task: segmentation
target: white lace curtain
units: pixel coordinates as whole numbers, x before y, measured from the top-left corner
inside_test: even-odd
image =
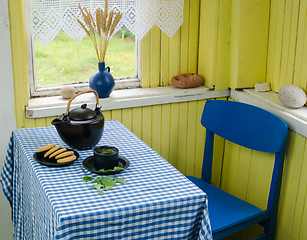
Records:
[[[98,7],[104,9],[104,0],[26,0],[27,6],[29,13],[33,36],[45,45],[47,45],[55,38],[58,33],[62,30],[73,39],[78,42],[82,40],[85,35],[85,33],[76,20],[82,18],[78,5],[79,3],[89,9],[93,15]],[[114,9],[123,13],[123,16],[117,27],[115,32],[124,27],[128,28],[138,39],[142,39],[155,23],[165,34],[167,34],[171,39],[183,22],[183,14],[184,0],[108,0],[108,6],[109,10]]]

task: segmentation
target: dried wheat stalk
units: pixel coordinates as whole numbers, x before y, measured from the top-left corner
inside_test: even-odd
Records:
[[[77,20],[80,25],[91,39],[95,48],[97,56],[99,62],[104,62],[107,48],[109,42],[122,16],[122,13],[118,12],[114,15],[114,8],[108,14],[108,0],[105,0],[104,12],[102,9],[98,8],[95,13],[96,14],[95,21],[92,15],[87,9],[86,7],[81,8],[79,3],[79,8],[81,12],[83,18],[84,24],[79,20]]]

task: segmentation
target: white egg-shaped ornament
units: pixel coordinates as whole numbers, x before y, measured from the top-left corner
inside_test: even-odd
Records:
[[[63,86],[60,91],[60,95],[61,95],[63,99],[69,99],[75,95],[75,90],[73,86],[66,85],[68,86]]]
[[[286,106],[292,108],[299,108],[305,105],[306,103],[307,98],[305,93],[303,89],[295,85],[290,84],[282,86],[279,90],[278,95],[278,96],[281,102]]]

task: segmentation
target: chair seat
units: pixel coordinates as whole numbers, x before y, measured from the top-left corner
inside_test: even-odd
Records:
[[[189,179],[207,194],[208,198],[208,206],[212,232],[214,233],[230,227],[235,225],[248,219],[262,212],[262,210],[222,190],[211,185],[200,179],[191,176],[187,176],[188,180]]]

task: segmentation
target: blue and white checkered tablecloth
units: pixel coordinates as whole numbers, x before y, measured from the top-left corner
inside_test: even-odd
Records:
[[[92,150],[79,151],[80,157],[71,165],[60,168],[54,168],[41,165],[33,159],[33,155],[39,147],[52,143],[67,147],[59,137],[54,127],[13,130],[9,144],[7,155],[1,175],[1,181],[4,193],[11,204],[15,239],[149,239],[212,239],[207,204],[207,196],[197,187],[125,127],[117,121],[107,121],[105,125],[104,133],[99,145],[112,145],[118,147],[121,155],[130,160],[130,166],[124,171],[116,175],[126,180],[127,184],[120,184],[100,196],[96,190],[88,188],[94,184],[83,182],[83,176],[99,176],[84,169],[81,162],[92,154]]]

